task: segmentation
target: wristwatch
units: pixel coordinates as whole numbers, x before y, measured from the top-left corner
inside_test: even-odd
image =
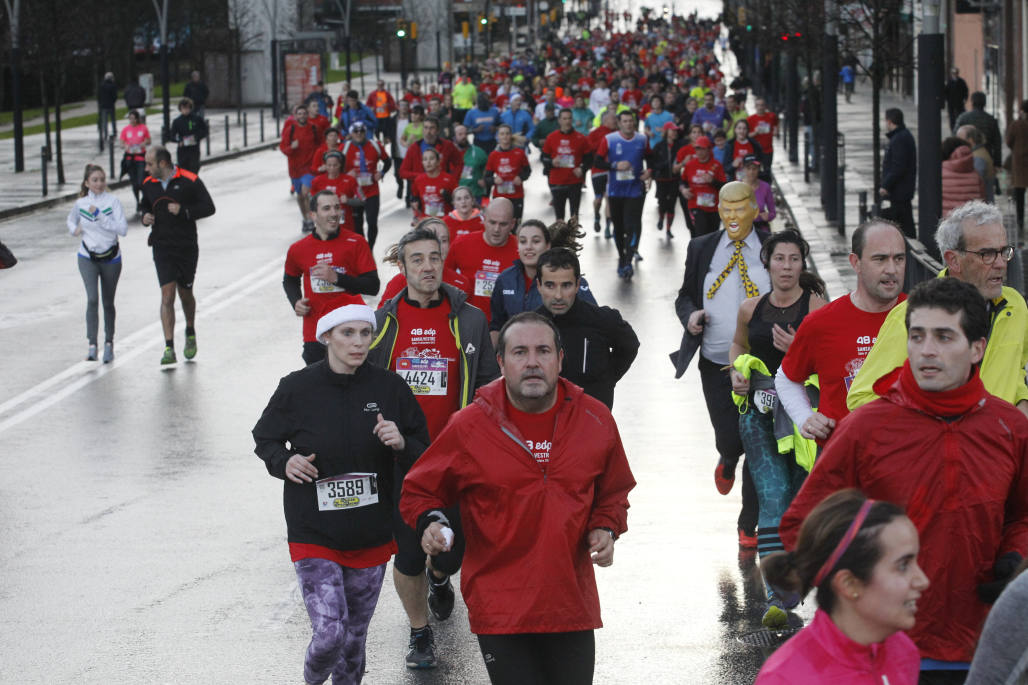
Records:
[[[616,541],[617,537],[615,533],[612,529],[605,527],[600,528],[604,530],[610,534],[611,538],[611,539]]]

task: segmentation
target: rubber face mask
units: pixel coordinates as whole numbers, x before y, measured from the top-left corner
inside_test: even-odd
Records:
[[[732,240],[744,240],[751,232],[753,223],[758,215],[758,209],[754,199],[745,199],[737,201],[731,201],[722,198],[719,202],[718,211],[728,236]]]

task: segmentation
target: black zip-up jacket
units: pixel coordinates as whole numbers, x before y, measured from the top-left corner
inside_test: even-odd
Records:
[[[199,145],[199,142],[208,135],[208,128],[205,121],[192,111],[188,116],[181,114],[173,120],[171,127],[171,140],[177,143],[181,144],[186,137],[191,136],[194,138],[194,145]]]
[[[535,311],[552,319],[560,332],[564,358],[561,376],[583,388],[587,394],[603,402],[608,408],[612,408],[615,385],[629,369],[637,354],[640,343],[631,326],[624,320],[616,309],[594,305],[577,297],[566,314],[555,316],[543,306]]]
[[[365,549],[388,543],[392,538],[393,486],[394,473],[406,471],[427,447],[429,440],[426,418],[408,386],[396,373],[364,363],[351,375],[334,373],[324,360],[283,377],[254,429],[255,453],[264,461],[270,475],[284,480],[283,502],[289,542],[311,544],[341,550]],[[376,473],[379,503],[351,509],[319,512],[314,483],[297,484],[285,477],[285,465],[293,454],[313,454],[320,479],[351,473]],[[396,423],[406,442],[404,450],[397,452],[384,445],[373,433],[378,414]]]
[[[197,175],[177,167],[166,188],[154,176],[149,176],[143,181],[141,206],[142,212],[154,214],[154,221],[147,243],[155,247],[183,250],[197,250],[196,220],[215,214],[215,206],[206,188]],[[180,212],[176,215],[167,210],[171,202],[180,204]]]

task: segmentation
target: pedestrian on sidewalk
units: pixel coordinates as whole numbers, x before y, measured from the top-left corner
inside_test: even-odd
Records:
[[[913,217],[912,202],[916,186],[916,170],[917,160],[916,143],[911,132],[905,127],[903,111],[897,108],[886,109],[885,120],[888,142],[883,162],[882,177],[879,196],[890,201],[890,207],[882,212],[882,216],[898,223],[907,237],[916,238],[916,230]]]
[[[115,328],[115,294],[122,267],[122,262],[118,237],[127,235],[127,223],[119,200],[107,190],[106,176],[103,167],[87,163],[78,199],[71,209],[66,222],[70,234],[81,238],[78,253],[77,265],[87,293],[86,321],[88,346],[86,361],[96,361],[98,357],[98,306],[101,291],[104,311],[105,339],[102,362],[109,363],[114,360],[113,343]]]
[[[141,121],[145,121],[146,92],[135,78],[126,86],[123,96],[128,109],[137,111]]]
[[[1019,114],[1021,116],[1008,127],[1006,135],[1006,144],[1011,150],[1011,186],[1013,190],[1019,232],[1023,234],[1025,226],[1025,192],[1028,185],[1028,99],[1021,102]],[[999,159],[993,160],[998,163]]]
[[[151,135],[147,127],[141,120],[140,114],[134,110],[129,110],[128,115],[129,125],[123,128],[120,136],[124,149],[124,154],[121,165],[121,176],[128,175],[132,186],[132,191],[136,201],[136,213],[140,214],[140,200],[143,182],[146,177],[145,162],[145,153],[151,142]]]
[[[205,107],[206,101],[209,95],[209,88],[201,79],[200,73],[194,70],[191,74],[191,80],[184,86],[183,96],[190,99],[193,103],[194,107],[194,112],[201,120],[205,119]]]
[[[950,71],[950,78],[945,85],[944,92],[943,102],[948,111],[950,126],[951,130],[956,130],[958,117],[965,111],[969,90],[965,80],[960,76],[958,67],[952,67]]]
[[[972,109],[960,115],[956,121],[956,127],[969,124],[974,126],[985,135],[987,148],[994,161],[1001,159],[1003,139],[996,118],[985,111],[986,101],[985,93],[978,91],[971,94]]]
[[[974,167],[974,157],[969,144],[958,137],[949,137],[943,141],[941,150],[942,166],[942,216],[946,216],[952,210],[972,200],[985,200],[984,184]]]
[[[840,71],[840,79],[843,86],[846,103],[850,103],[854,91],[855,79],[855,72],[853,66],[847,63],[842,68]]]
[[[108,122],[111,130],[110,135],[116,138],[118,134],[115,113],[118,90],[112,72],[107,72],[99,86],[98,93],[98,124],[100,139],[100,151],[104,149],[104,141],[107,137]]]

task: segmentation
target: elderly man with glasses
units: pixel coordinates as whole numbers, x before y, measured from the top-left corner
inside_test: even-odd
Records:
[[[990,319],[986,350],[980,365],[981,378],[988,392],[1015,405],[1028,415],[1028,388],[1025,381],[1025,366],[1028,361],[1028,308],[1018,290],[1004,285],[1007,274],[1007,265],[1016,248],[1009,244],[1001,212],[994,206],[975,199],[955,209],[941,221],[935,237],[946,266],[940,277],[951,277],[974,285],[988,302]],[[906,359],[906,303],[900,303],[890,313],[880,330],[873,348],[853,381],[847,396],[847,406],[852,410],[877,398],[878,381],[902,365]]]

